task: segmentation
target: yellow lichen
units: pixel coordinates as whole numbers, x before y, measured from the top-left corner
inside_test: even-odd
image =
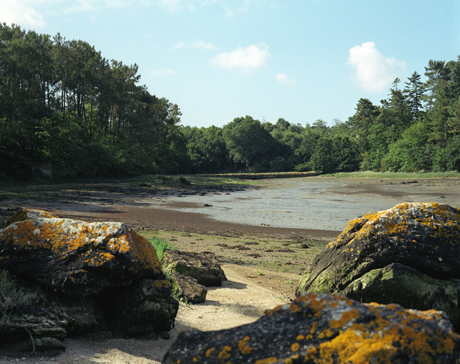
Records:
[[[295,342],[297,343],[293,343],[291,346],[291,351],[294,352],[298,351],[300,347],[299,343]]]
[[[98,266],[112,260],[118,255],[128,254],[146,267],[158,271],[162,269],[155,251],[151,244],[144,238],[137,234],[130,228],[120,223],[112,223],[108,225],[104,223],[87,223],[80,221],[59,218],[45,211],[23,209],[15,215],[1,232],[1,238],[6,248],[11,247],[23,249],[44,249],[49,250],[55,255],[59,255],[65,259],[76,254],[85,254],[89,257],[85,261],[92,266]]]
[[[277,359],[276,357],[268,357],[270,358],[256,360],[255,363],[256,364],[267,364],[274,363],[278,360]]]
[[[229,358],[230,356],[231,347],[229,346],[224,346],[222,350],[218,355],[218,359],[223,360],[225,360]]]
[[[246,336],[243,340],[240,340],[238,345],[239,349],[242,354],[250,354],[253,349],[253,348],[248,346],[247,344],[250,339],[250,338]]]

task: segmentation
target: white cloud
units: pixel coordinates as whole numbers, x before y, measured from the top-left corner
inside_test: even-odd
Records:
[[[208,50],[211,49],[216,49],[219,48],[212,43],[208,42],[206,43],[202,40],[195,40],[191,45],[192,48],[196,48]]]
[[[223,69],[230,70],[237,68],[248,70],[258,68],[266,64],[267,59],[271,57],[268,51],[268,46],[264,44],[252,45],[246,48],[238,47],[235,51],[221,53],[211,59],[209,64]]]
[[[1,23],[5,22],[6,24],[10,25],[14,23],[18,25],[28,27],[39,28],[44,27],[46,23],[42,15],[38,11],[34,9],[34,2],[32,1],[17,0],[13,1],[9,0],[0,0],[0,21]]]
[[[169,51],[173,51],[178,50],[184,48],[195,48],[208,50],[211,49],[215,49],[219,48],[212,43],[208,42],[207,43],[202,40],[196,40],[193,42],[179,42],[169,49]]]
[[[186,43],[184,42],[179,42],[169,49],[169,51],[173,51],[181,49],[185,47],[186,45]]]
[[[165,77],[175,75],[176,73],[174,70],[170,69],[165,69],[161,68],[152,71],[149,73],[151,77],[156,78],[161,77]]]
[[[289,79],[287,75],[283,73],[281,73],[276,76],[278,82],[290,85],[296,85],[296,81],[294,80]]]
[[[41,28],[47,25],[46,16],[59,16],[63,14],[78,12],[94,13],[100,11],[104,8],[110,8],[119,7],[117,8],[131,7],[135,5],[142,6],[148,6],[147,0],[0,0],[0,23],[4,22],[8,24],[15,23],[22,27],[31,28]]]
[[[358,82],[365,91],[372,92],[381,92],[389,86],[395,78],[401,75],[404,71],[406,66],[405,62],[399,61],[394,58],[385,58],[376,48],[374,42],[366,42],[361,45],[357,45],[349,50],[349,56],[347,64],[355,68]]]

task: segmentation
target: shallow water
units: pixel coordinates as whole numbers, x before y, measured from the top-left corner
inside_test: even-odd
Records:
[[[169,196],[165,198],[157,198],[152,201],[155,205],[159,204],[164,208],[196,213],[203,213],[216,220],[251,225],[267,225],[275,227],[332,230],[339,231],[343,230],[349,220],[372,211],[377,211],[390,208],[403,201],[399,198],[393,197],[383,197],[375,194],[355,193],[340,193],[347,184],[341,181],[322,179],[299,178],[278,180],[272,183],[268,182],[268,187],[257,190],[249,190],[238,192],[234,192],[229,195],[223,194],[208,194],[204,196],[193,195],[189,196]],[[178,208],[173,205],[178,202],[197,205],[192,208]],[[212,206],[203,208],[206,204]],[[405,202],[411,200],[406,198]]]

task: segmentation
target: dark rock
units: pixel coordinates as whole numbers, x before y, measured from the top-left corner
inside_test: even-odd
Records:
[[[187,185],[191,185],[191,182],[187,180],[187,179],[183,177],[179,177],[179,182],[182,184]]]
[[[349,284],[342,292],[346,297],[365,302],[377,302],[386,304],[396,302],[404,307],[411,308],[418,306],[417,308],[425,310],[432,309],[443,311],[448,315],[451,322],[456,323],[460,321],[460,314],[458,304],[458,299],[460,291],[460,280],[452,281],[435,279],[414,269],[398,263],[392,263],[380,269],[373,269]]]
[[[454,332],[450,323],[444,313],[433,310],[425,311],[407,310],[398,305],[363,304],[346,298],[333,296],[308,294],[299,297],[291,303],[275,308],[254,323],[225,330],[208,332],[194,331],[183,331],[163,358],[162,364],[191,363],[255,363],[259,364],[266,363],[457,363],[460,352],[460,336]]]
[[[104,299],[106,302],[107,314],[114,319],[106,321],[110,330],[118,336],[133,337],[145,336],[153,332],[159,332],[168,331],[173,327],[176,314],[179,306],[177,301],[171,297],[171,286],[167,280],[160,280],[144,279],[139,281],[127,288],[118,288],[109,290],[105,295]]]
[[[5,269],[28,280],[32,280],[68,295],[81,296],[100,293],[105,288],[116,286],[126,286],[139,279],[149,278],[161,280],[165,278],[154,249],[150,243],[123,223],[114,222],[100,223],[87,223],[82,221],[60,218],[48,212],[39,210],[22,209],[15,213],[5,224],[5,228],[0,231],[0,269]]]
[[[0,278],[1,297],[0,302],[0,352],[11,353],[15,351],[40,351],[50,353],[65,349],[66,326],[68,317],[61,307],[60,303],[53,294],[47,294],[44,289],[33,285],[2,270]]]
[[[195,278],[178,273],[172,273],[170,277],[172,288],[172,292],[175,297],[185,302],[196,304],[201,303],[205,301],[207,295],[207,291],[206,287],[198,283],[198,282]]]
[[[325,293],[351,297],[365,302],[398,303],[408,308],[423,309],[435,308],[447,312],[455,328],[460,329],[459,299],[460,293],[460,257],[458,253],[460,245],[460,209],[443,204],[433,203],[402,203],[389,210],[368,214],[350,221],[345,229],[336,240],[328,244],[324,250],[319,253],[297,287],[296,294],[309,293]]]
[[[24,349],[34,344],[36,349],[47,353],[65,349],[65,337],[82,335],[95,337],[103,336],[132,337],[155,334],[159,335],[172,328],[178,308],[178,302],[171,297],[171,287],[161,269],[161,265],[151,244],[128,227],[119,223],[85,223],[81,221],[62,219],[45,211],[24,209],[17,212],[0,231],[0,285],[4,302],[0,301],[0,342],[9,348]]]
[[[198,282],[198,283],[208,287],[211,286],[221,286],[226,277],[217,260],[214,253],[210,252],[203,252],[199,253],[191,252],[184,252],[176,250],[164,250],[162,262],[164,271],[171,274],[173,273],[177,273],[195,278]]]

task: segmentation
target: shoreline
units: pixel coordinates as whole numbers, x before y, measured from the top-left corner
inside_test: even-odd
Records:
[[[256,235],[262,237],[269,237],[275,239],[294,239],[328,241],[336,238],[342,231],[287,228],[264,226],[258,226],[227,222],[214,220],[201,213],[181,212],[183,211],[153,208],[140,208],[124,207],[115,211],[91,212],[74,211],[57,209],[49,211],[61,217],[76,219],[90,222],[97,221],[121,221],[134,229],[156,231],[154,230],[188,232],[206,235],[236,236],[245,235]]]

